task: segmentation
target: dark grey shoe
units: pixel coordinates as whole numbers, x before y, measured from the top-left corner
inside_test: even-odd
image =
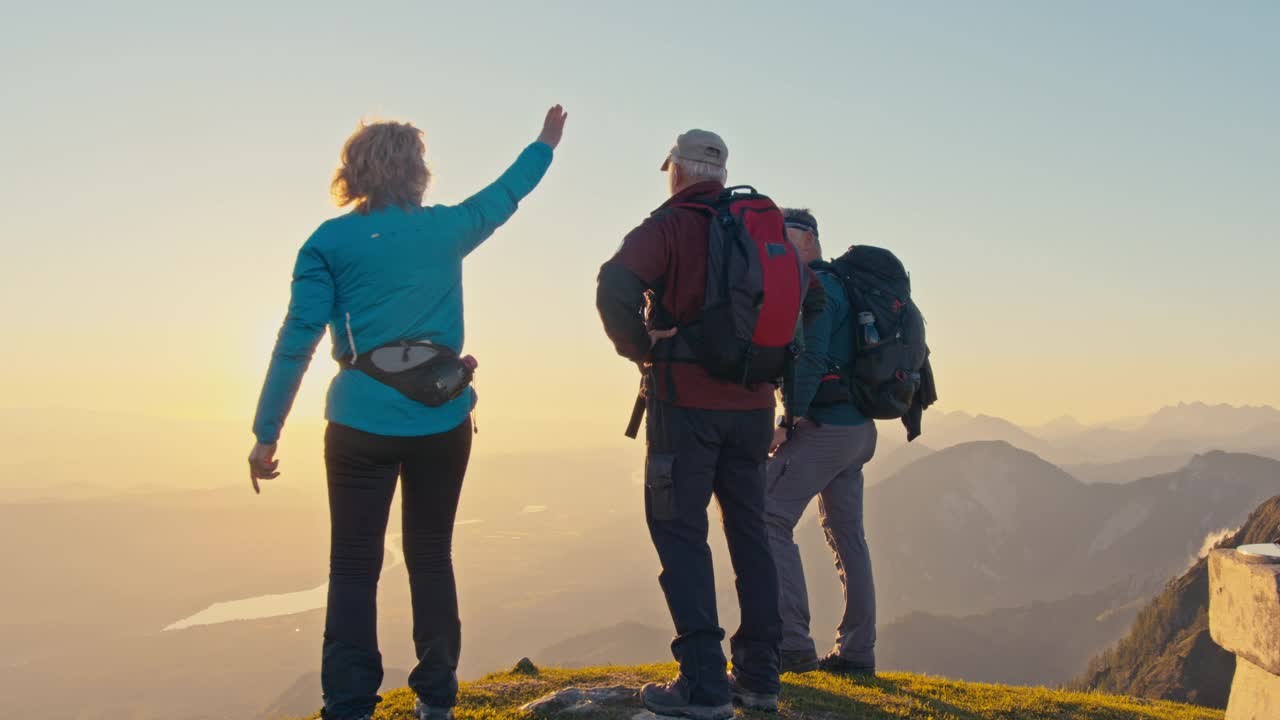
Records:
[[[733,705],[729,704],[715,706],[690,704],[683,682],[676,680],[665,684],[651,683],[644,686],[640,693],[641,700],[645,708],[657,715],[690,718],[694,720],[728,720],[734,717]]]
[[[819,659],[814,651],[795,651],[781,650],[780,655],[780,673],[805,673],[815,671],[819,668]]]
[[[855,663],[833,652],[818,661],[819,669],[825,672],[855,678],[874,678],[876,674],[875,666]]]
[[[454,711],[452,707],[435,707],[424,704],[419,698],[415,705],[415,720],[454,720]]]
[[[733,703],[748,710],[755,710],[769,712],[778,712],[778,695],[774,693],[760,693],[752,691],[742,686],[733,673],[728,673],[728,681]]]

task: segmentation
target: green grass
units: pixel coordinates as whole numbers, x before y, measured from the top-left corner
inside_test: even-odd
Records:
[[[823,673],[783,676],[780,717],[789,720],[882,720],[906,718],[925,720],[1223,720],[1222,711],[1188,705],[1099,694],[969,683],[903,673],[886,673],[873,680],[855,681]],[[540,670],[537,674],[497,673],[462,685],[457,713],[458,720],[528,720],[533,717],[517,709],[525,703],[561,688],[621,685],[637,686],[646,682],[669,680],[676,672],[675,664],[628,667],[604,667],[572,670],[552,668]],[[387,694],[375,715],[375,720],[412,720],[414,698],[410,691],[402,689]],[[626,706],[590,715],[611,720],[631,719],[639,710],[639,706]],[[780,715],[738,712],[740,719],[767,720]]]

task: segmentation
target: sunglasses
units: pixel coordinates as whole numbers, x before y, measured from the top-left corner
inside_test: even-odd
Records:
[[[784,222],[785,227],[804,231],[812,233],[816,239],[818,236],[818,230],[814,227],[807,224],[796,222]]]

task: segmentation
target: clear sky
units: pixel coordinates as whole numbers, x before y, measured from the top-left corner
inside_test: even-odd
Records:
[[[665,198],[659,164],[678,131],[697,126],[720,131],[730,147],[730,178],[816,212],[828,252],[853,243],[884,244],[905,259],[928,320],[943,407],[1037,422],[1067,412],[1088,421],[1141,413],[1178,400],[1280,404],[1280,289],[1280,2],[1009,2],[765,2],[320,3],[6,3],[0,25],[0,198],[0,304],[4,311],[0,407],[88,408],[242,422],[246,430],[287,296],[292,257],[316,224],[336,214],[326,189],[342,141],[365,114],[411,120],[426,132],[434,202],[457,202],[496,176],[536,134],[545,107],[559,101],[571,112],[566,138],[543,185],[466,267],[468,349],[481,359],[482,421],[507,444],[599,444],[619,438],[636,378],[605,340],[593,307],[595,271],[629,229]],[[324,342],[293,417],[317,420],[332,365]]]

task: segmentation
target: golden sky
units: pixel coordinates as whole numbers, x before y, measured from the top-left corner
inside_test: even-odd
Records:
[[[658,166],[677,132],[696,126],[718,130],[729,143],[731,180],[752,183],[784,204],[813,207],[829,254],[851,243],[884,244],[906,261],[927,321],[943,409],[990,413],[1030,424],[1068,413],[1088,422],[1144,413],[1180,400],[1280,404],[1277,268],[1280,264],[1278,98],[1273,13],[1182,5],[1177,12],[1109,7],[1105,19],[1073,7],[956,9],[923,24],[908,8],[818,3],[795,10],[804,31],[751,71],[752,85],[779,91],[756,98],[732,83],[686,83],[689,45],[671,37],[668,15],[655,5],[625,19],[587,2],[557,14],[521,6],[494,22],[478,9],[454,8],[375,27],[354,26],[340,9],[319,7],[305,19],[264,7],[245,24],[246,9],[223,5],[132,14],[88,10],[70,19],[32,4],[2,30],[4,95],[23,98],[0,117],[7,167],[0,179],[4,351],[0,356],[0,408],[68,408],[241,423],[246,444],[256,395],[287,299],[289,273],[298,247],[319,223],[337,213],[325,192],[341,143],[362,115],[411,119],[425,130],[434,177],[429,202],[457,202],[495,177],[535,135],[545,106],[560,101],[572,113],[564,143],[542,187],[466,266],[467,350],[480,359],[481,449],[617,444],[635,386],[635,371],[612,353],[593,310],[595,271],[629,229],[665,198]],[[701,53],[728,59],[750,39],[775,47],[773,6],[746,4],[717,38],[701,38]],[[306,381],[293,418],[316,422],[332,364],[324,342]],[[337,48],[361,48],[359,63]]]

